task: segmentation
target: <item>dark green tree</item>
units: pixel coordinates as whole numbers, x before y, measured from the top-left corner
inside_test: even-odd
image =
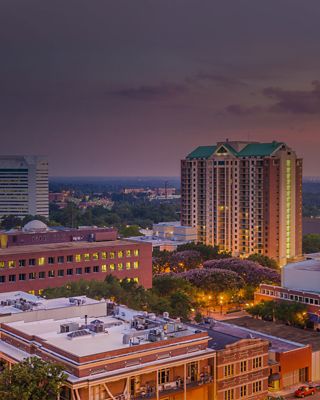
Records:
[[[66,378],[62,367],[56,364],[49,364],[37,357],[32,357],[20,363],[14,364],[10,370],[7,366],[0,375],[0,396],[1,400],[56,400],[62,386]]]
[[[303,236],[303,252],[307,254],[309,253],[313,253],[320,252],[320,234],[308,234]]]
[[[247,258],[247,259],[258,263],[259,265],[267,267],[273,269],[278,269],[279,267],[276,261],[273,259],[261,254],[256,253],[251,255]]]

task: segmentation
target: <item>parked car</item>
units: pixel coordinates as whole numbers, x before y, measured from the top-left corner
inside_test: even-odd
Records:
[[[306,396],[313,395],[316,393],[316,388],[312,386],[307,386],[306,385],[299,387],[295,392],[295,397],[297,397],[302,398]]]

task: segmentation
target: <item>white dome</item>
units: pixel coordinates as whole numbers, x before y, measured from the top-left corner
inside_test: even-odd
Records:
[[[39,220],[33,220],[29,222],[22,228],[23,232],[40,232],[47,231],[48,229],[47,225],[41,221]]]

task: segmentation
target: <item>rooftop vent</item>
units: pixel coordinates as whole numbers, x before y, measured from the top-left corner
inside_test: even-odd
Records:
[[[72,339],[80,337],[82,337],[86,336],[91,335],[91,332],[85,329],[81,329],[83,330],[78,330],[70,333],[67,335],[68,339]]]

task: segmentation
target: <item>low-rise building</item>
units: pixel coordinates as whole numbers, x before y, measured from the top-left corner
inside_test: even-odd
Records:
[[[98,242],[71,242],[16,246],[0,249],[0,291],[5,292],[16,290],[24,291],[34,294],[41,294],[44,288],[62,286],[67,283],[82,279],[91,280],[104,280],[109,273],[120,279],[130,279],[148,288],[152,286],[152,246],[147,243],[142,243],[126,240],[111,240]]]

